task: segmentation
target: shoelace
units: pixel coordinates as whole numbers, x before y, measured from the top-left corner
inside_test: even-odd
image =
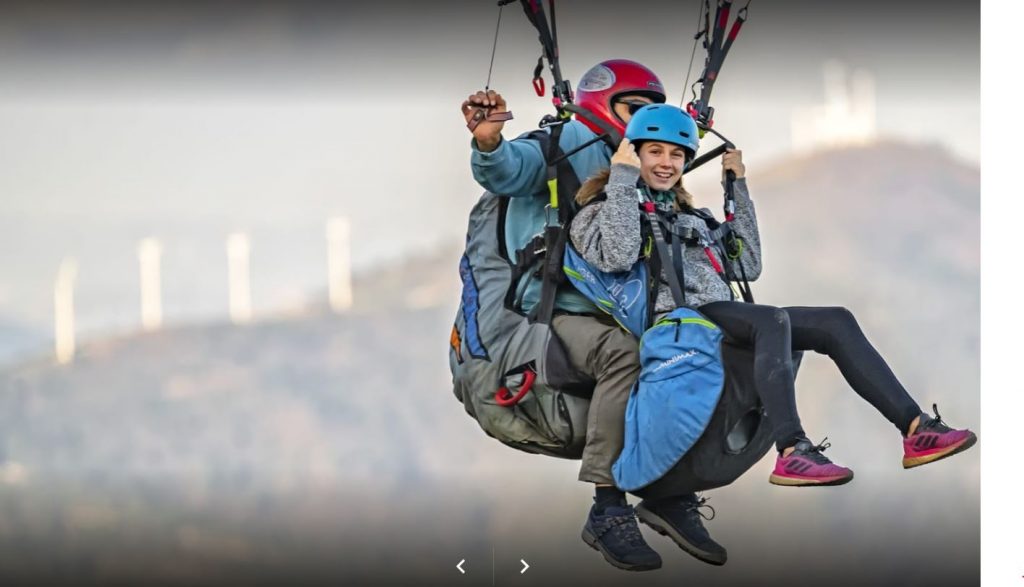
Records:
[[[933,403],[933,410],[936,416],[920,423],[919,430],[930,430],[941,433],[947,432],[952,429],[943,421],[937,408],[937,404]]]
[[[713,520],[716,514],[715,510],[712,506],[707,504],[710,498],[700,496],[695,502],[688,499],[684,499],[680,502],[668,503],[663,503],[658,507],[666,509],[678,511],[680,509],[687,514],[694,512],[705,520]],[[710,515],[705,513],[702,509],[710,510]]]
[[[632,514],[628,516],[620,516],[623,520],[617,522],[613,531],[632,546],[638,546],[647,544],[640,533],[640,528],[637,524],[636,518]]]
[[[704,519],[709,521],[715,518],[716,513],[713,506],[707,504],[709,498],[702,496],[695,502],[689,503],[687,507],[687,511],[694,511]],[[701,511],[702,507],[711,511],[710,516]]]
[[[805,451],[802,451],[804,456],[817,464],[828,464],[832,462],[821,453],[832,445],[827,442],[827,436],[819,444],[813,445]]]
[[[632,546],[646,545],[635,518],[635,514],[632,506],[628,506],[629,513],[613,516],[609,519],[610,526],[609,531],[618,536]]]

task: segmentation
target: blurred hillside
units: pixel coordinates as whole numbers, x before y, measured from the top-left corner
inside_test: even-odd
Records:
[[[610,568],[578,539],[591,490],[576,481],[576,463],[517,453],[484,436],[451,395],[445,345],[458,298],[458,248],[419,255],[356,279],[356,309],[346,316],[331,316],[316,302],[288,316],[244,326],[196,325],[87,343],[73,364],[59,368],[43,357],[0,371],[0,583],[37,579],[82,583],[273,583],[378,584],[383,577],[398,584],[493,584],[509,584],[547,584],[571,569],[575,583],[660,585],[723,585],[781,576],[797,562],[807,583],[843,584],[838,577],[865,584],[952,585],[975,582],[978,570],[978,450],[914,471],[901,470],[898,433],[844,385],[836,369],[820,357],[807,360],[798,380],[798,400],[811,438],[831,437],[830,456],[858,472],[850,486],[799,491],[767,485],[769,458],[730,488],[710,492],[718,514],[708,527],[730,550],[730,564],[715,569],[694,561],[659,536],[646,534],[665,559],[664,570],[630,576]],[[884,144],[871,148],[824,153],[749,174],[762,228],[766,275],[754,287],[759,303],[848,306],[923,408],[935,401],[950,422],[978,429],[979,173],[931,147]],[[694,185],[715,210],[716,189]],[[453,567],[463,557],[471,573],[461,576]],[[518,559],[529,560],[531,571],[520,578]]]

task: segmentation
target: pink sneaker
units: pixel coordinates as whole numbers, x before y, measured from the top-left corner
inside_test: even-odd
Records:
[[[952,429],[942,421],[936,405],[933,404],[935,418],[922,413],[920,422],[913,435],[904,438],[903,443],[904,449],[903,468],[911,468],[933,462],[966,450],[977,442],[977,436],[968,429]]]
[[[821,444],[815,445],[805,439],[798,442],[788,457],[778,456],[775,468],[769,479],[771,484],[786,486],[828,486],[845,484],[854,478],[854,474],[851,469],[833,464],[822,452],[831,445],[823,440]]]

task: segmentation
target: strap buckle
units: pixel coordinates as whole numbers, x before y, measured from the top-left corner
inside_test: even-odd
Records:
[[[549,203],[545,207],[545,214],[546,226],[551,227],[556,227],[561,225],[557,208],[553,208]]]

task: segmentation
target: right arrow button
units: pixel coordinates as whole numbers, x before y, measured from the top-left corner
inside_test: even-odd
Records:
[[[523,567],[520,573],[523,574],[527,571],[530,566],[525,560],[521,559],[521,564],[522,562]]]

